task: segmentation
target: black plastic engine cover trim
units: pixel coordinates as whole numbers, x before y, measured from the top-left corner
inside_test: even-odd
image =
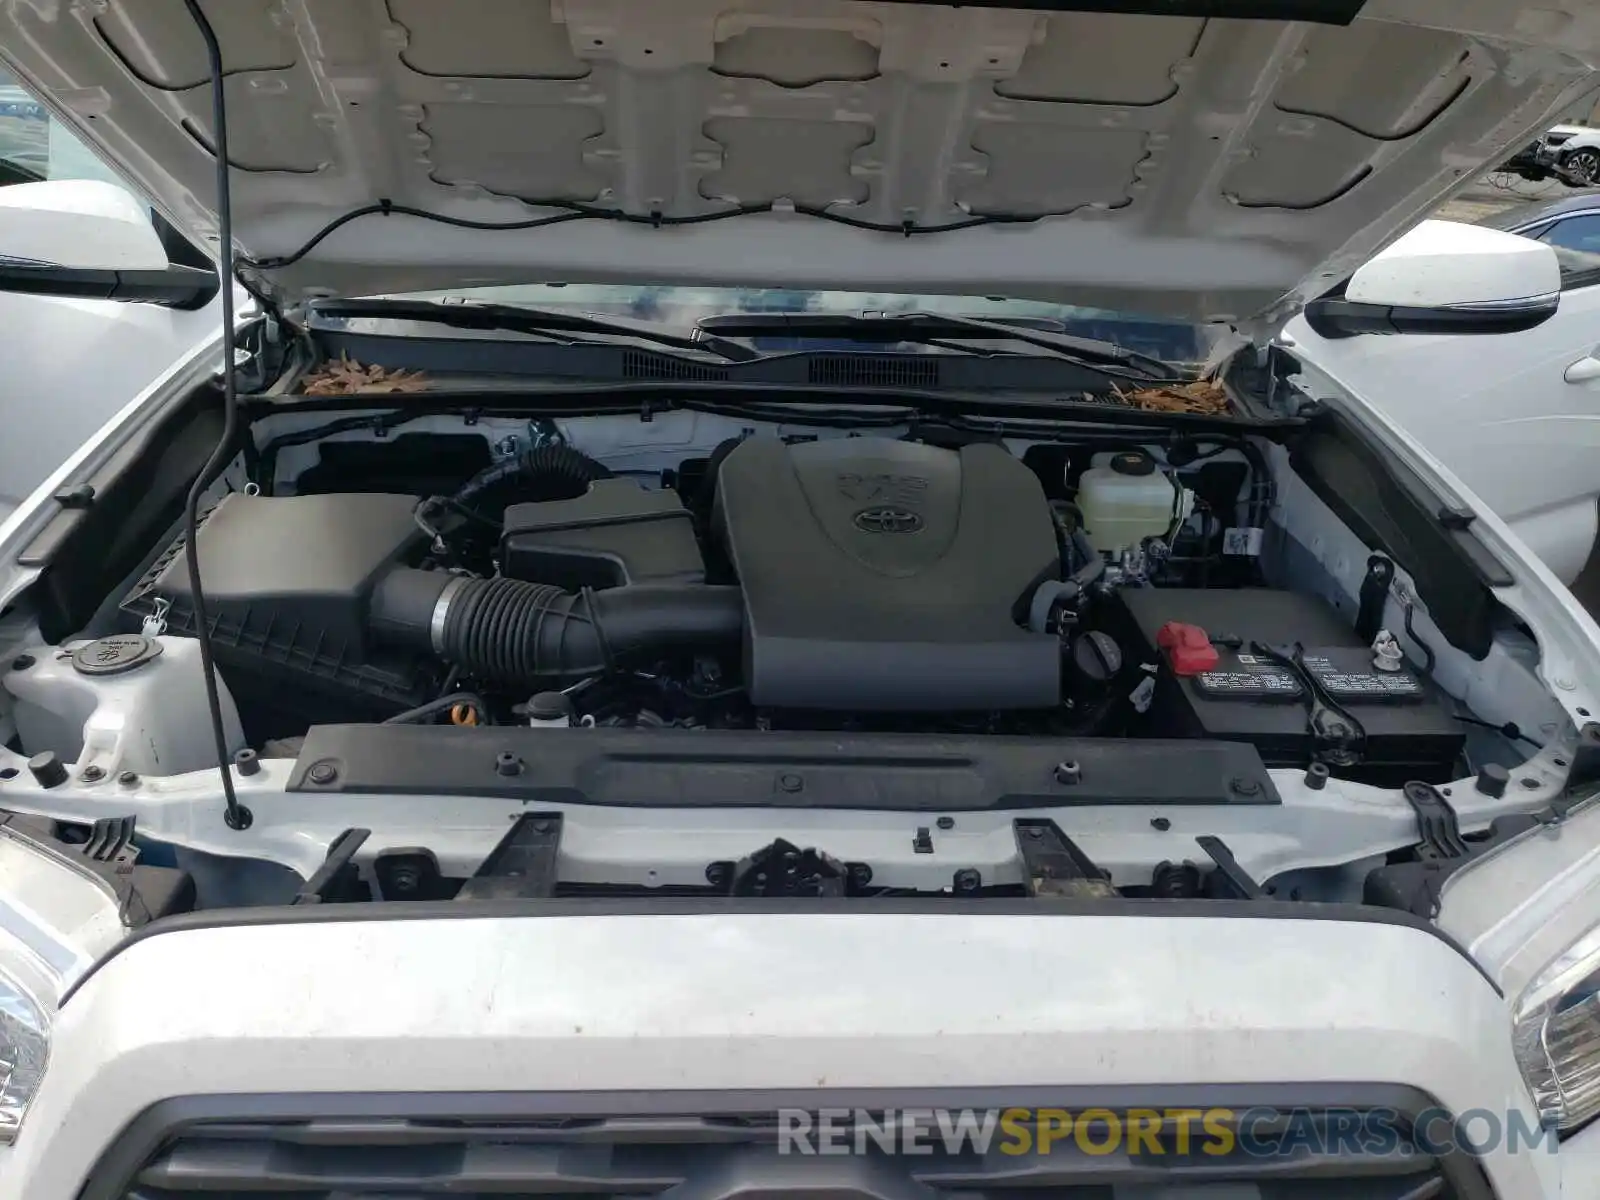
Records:
[[[1493,587],[1511,585],[1512,577],[1469,528],[1470,521],[1443,509],[1427,487],[1397,458],[1370,443],[1345,419],[1330,411],[1320,414],[1291,447],[1291,468],[1332,511],[1370,548],[1387,554],[1407,569],[1429,614],[1449,644],[1481,661],[1492,645]]]
[[[16,557],[19,567],[44,569],[37,588],[40,634],[50,642],[66,640],[87,625],[104,597],[115,591],[153,547],[161,543],[182,515],[185,494],[224,431],[216,389],[206,386],[195,389],[183,402],[161,413],[110,453],[104,464],[64,481],[59,493],[89,498],[88,504],[61,505]]]
[[[1281,799],[1257,751],[1248,744],[1218,741],[1019,738],[783,732],[485,728],[358,725],[312,726],[287,789],[292,792],[414,795],[463,793],[541,803],[660,807],[727,807],[816,808],[932,812],[1094,805],[1276,805]]]
[[[836,438],[793,444],[762,436],[745,440],[718,467],[713,524],[738,577],[745,605],[743,675],[751,703],[759,707],[862,712],[971,711],[1054,708],[1060,701],[1060,645],[1058,637],[1018,626],[1039,584],[1060,577],[1060,548],[1039,477],[1003,447],[979,442],[955,451],[882,437]]]

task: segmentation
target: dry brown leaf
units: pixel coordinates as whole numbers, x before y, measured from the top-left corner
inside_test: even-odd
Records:
[[[302,382],[303,394],[323,396],[374,393],[418,392],[426,389],[427,381],[422,372],[386,368],[376,364],[364,366],[355,360],[342,356],[324,363],[321,367],[305,376]]]
[[[1125,392],[1113,385],[1114,392],[1121,402],[1142,410],[1205,415],[1230,415],[1232,406],[1222,385],[1214,380],[1202,380],[1188,383],[1144,388]]]

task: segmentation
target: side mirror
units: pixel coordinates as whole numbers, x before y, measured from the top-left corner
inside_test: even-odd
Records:
[[[18,183],[0,189],[0,291],[64,297],[153,303],[188,309],[204,307],[217,294],[220,285],[216,272],[171,264],[151,220],[150,210],[123,187],[91,179]]]
[[[1482,334],[1521,332],[1543,323],[1558,311],[1561,283],[1558,260],[1552,247],[1517,234],[1457,222],[1430,220],[1419,225],[1358,269],[1340,294],[1313,301],[1304,312],[1309,326],[1324,338],[1343,338],[1367,333]]]

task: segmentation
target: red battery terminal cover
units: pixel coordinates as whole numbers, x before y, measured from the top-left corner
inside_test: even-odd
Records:
[[[1198,626],[1179,622],[1166,622],[1157,633],[1157,645],[1166,651],[1171,668],[1176,676],[1196,675],[1215,669],[1220,659],[1206,631]]]

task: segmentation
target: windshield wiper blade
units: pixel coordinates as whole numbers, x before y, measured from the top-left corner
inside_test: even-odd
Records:
[[[1040,322],[1015,323],[952,314],[912,311],[874,314],[794,313],[747,314],[707,317],[696,323],[700,330],[725,337],[792,336],[799,338],[844,338],[853,340],[934,344],[943,340],[978,339],[1009,340],[1049,350],[1107,374],[1142,381],[1179,379],[1183,374],[1166,362],[1112,343],[1039,328]]]
[[[517,305],[471,301],[448,301],[378,298],[319,301],[313,305],[313,312],[321,316],[349,318],[369,317],[425,321],[457,328],[514,332],[595,335],[635,338],[669,347],[705,352],[732,361],[751,361],[761,356],[754,349],[709,333],[683,334],[651,323]]]

